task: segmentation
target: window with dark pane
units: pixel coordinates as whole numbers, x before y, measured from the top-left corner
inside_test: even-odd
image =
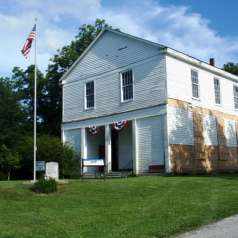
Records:
[[[220,84],[220,80],[216,78],[214,78],[214,87],[215,99],[215,103],[217,104],[221,104],[221,99]]]
[[[87,82],[86,85],[86,108],[93,108],[94,106],[94,81],[90,81],[92,82]]]
[[[234,105],[235,109],[238,109],[238,86],[234,86],[233,90],[234,92]]]
[[[192,70],[191,73],[192,89],[192,96],[195,98],[199,98],[199,83],[198,76],[198,72],[194,70]]]
[[[129,71],[124,72],[120,75],[122,75],[122,97],[123,101],[127,101],[128,100],[133,99],[133,79],[132,70],[127,70]]]

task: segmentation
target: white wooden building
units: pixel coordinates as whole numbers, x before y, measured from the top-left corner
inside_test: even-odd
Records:
[[[122,32],[109,29],[104,29],[61,79],[63,87],[63,111],[62,138],[63,142],[71,144],[75,150],[80,152],[83,159],[98,158],[104,157],[107,171],[132,170],[137,174],[156,171],[177,172],[207,172],[221,170],[232,170],[238,168],[237,148],[238,94],[238,77],[224,71],[214,66],[172,49]],[[120,132],[113,129],[114,122],[127,121],[126,125]],[[95,135],[91,134],[89,128],[95,126],[99,132]]]

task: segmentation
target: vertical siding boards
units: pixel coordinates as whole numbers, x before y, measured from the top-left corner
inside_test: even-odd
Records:
[[[224,122],[224,131],[226,139],[226,145],[229,147],[237,147],[237,143],[236,128],[236,124],[235,120],[231,120],[225,119]]]
[[[218,143],[217,126],[216,117],[211,115],[204,115],[203,118],[203,130],[204,144],[207,145],[216,145],[217,147]]]
[[[155,117],[151,117],[139,119],[137,121],[137,129],[138,151],[138,171],[139,173],[148,172],[149,165],[164,165],[164,135],[163,116],[157,116]]]
[[[165,101],[165,56],[158,53],[158,48],[147,45],[138,41],[112,34],[108,32],[103,35],[93,47],[66,78],[66,82],[63,86],[64,105],[63,122],[69,122],[75,120],[79,120],[133,110],[157,105]],[[133,69],[134,83],[134,100],[128,103],[121,103],[120,84],[120,71],[127,69]],[[84,110],[84,86],[85,82],[91,80],[95,80],[95,110]],[[91,54],[95,54],[98,58],[94,60],[89,60]],[[136,61],[141,60],[156,55],[156,56],[141,62],[133,64]],[[126,45],[126,49],[119,51],[117,49]],[[88,76],[95,74],[94,69],[98,75],[93,77]],[[113,58],[108,59],[109,55],[114,55]],[[131,66],[126,66],[131,63]],[[125,66],[124,68],[116,69]],[[102,63],[104,66],[100,67]],[[112,71],[109,70],[117,69]]]
[[[168,109],[168,134],[169,144],[179,144],[190,145],[194,145],[193,121],[193,115],[191,111],[186,109],[169,106]]]

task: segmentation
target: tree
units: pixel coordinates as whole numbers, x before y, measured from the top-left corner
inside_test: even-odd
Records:
[[[234,63],[230,62],[226,64],[223,66],[223,68],[224,70],[238,76],[238,63]]]
[[[38,160],[48,161],[53,160],[61,163],[61,175],[70,177],[72,174],[72,170],[78,166],[78,162],[72,149],[65,145],[61,144],[59,137],[61,133],[60,129],[62,120],[62,95],[61,86],[59,81],[62,76],[96,37],[104,27],[108,27],[104,20],[97,19],[93,25],[82,25],[79,29],[78,33],[68,46],[67,45],[58,50],[56,54],[51,58],[45,75],[38,70],[37,73],[37,121],[38,143]],[[11,176],[15,178],[31,178],[32,174],[33,158],[32,159],[33,149],[33,141],[32,136],[33,132],[34,78],[34,65],[30,65],[26,70],[15,66],[11,79],[6,79],[0,78],[0,146],[4,144],[7,147],[2,150],[9,154],[3,158],[9,157],[13,161],[17,158],[16,150],[21,158],[21,164],[20,169],[15,169]],[[74,174],[78,174],[77,170]],[[48,138],[45,134],[49,135]]]
[[[12,89],[10,80],[5,78],[0,78],[0,132],[1,130],[0,137],[0,145],[1,145],[5,144],[8,148],[14,148],[15,142],[24,134],[24,130],[23,129],[25,125],[25,113],[18,101],[16,93],[14,93]]]
[[[10,180],[11,175],[11,171],[14,169],[18,168],[20,164],[20,158],[18,154],[19,153],[12,153],[10,149],[5,145],[1,145],[0,148],[0,168],[7,173],[8,180]]]
[[[23,110],[25,111],[26,115],[26,121],[28,122],[29,130],[27,131],[32,131],[33,123],[34,98],[34,65],[29,65],[26,70],[24,70],[18,67],[14,67],[11,82],[12,87]],[[41,106],[44,99],[44,94],[46,94],[45,87],[45,78],[43,74],[38,70],[37,71],[37,117],[38,125],[39,127],[42,123],[42,113]]]

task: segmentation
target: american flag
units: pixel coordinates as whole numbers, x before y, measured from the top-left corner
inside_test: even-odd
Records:
[[[32,30],[29,35],[26,41],[23,46],[22,50],[21,51],[24,57],[27,58],[29,53],[30,53],[31,48],[33,40],[36,38],[36,24],[35,24],[32,29]]]

